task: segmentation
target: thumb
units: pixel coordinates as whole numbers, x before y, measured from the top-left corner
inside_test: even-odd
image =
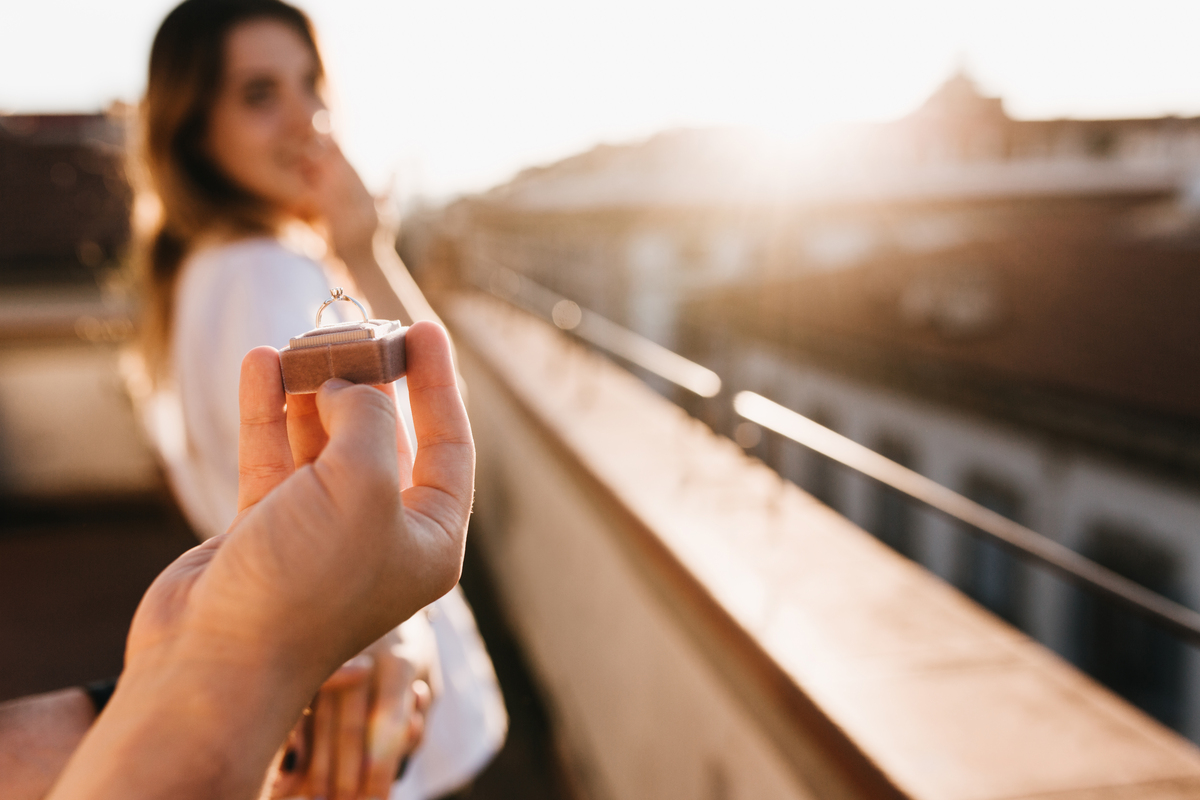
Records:
[[[399,501],[399,474],[396,441],[397,431],[397,413],[393,399],[387,394],[367,385],[354,385],[338,378],[326,382],[317,393],[316,403],[320,421],[329,436],[329,441],[313,464],[314,471],[327,489],[343,494],[348,503],[368,495],[374,502],[391,494]]]

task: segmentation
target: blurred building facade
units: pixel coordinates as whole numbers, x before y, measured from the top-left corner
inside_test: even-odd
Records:
[[[129,239],[130,190],[124,172],[125,140],[125,115],[122,107],[114,107],[109,113],[0,115],[0,202],[0,279],[5,285],[65,283],[97,285],[97,274],[106,266],[112,269]]]
[[[133,334],[133,305],[121,276],[130,234],[131,189],[125,177],[126,109],[116,105],[105,114],[0,114],[0,342],[0,498],[129,495],[157,490],[158,470],[138,434],[124,389],[115,374],[120,348]]]
[[[916,112],[896,122],[848,129],[816,151],[796,152],[737,131],[676,131],[623,148],[606,146],[524,174],[503,186],[450,207],[423,246],[443,249],[467,279],[486,288],[501,269],[514,271],[719,372],[730,390],[750,389],[766,395],[1170,597],[1200,608],[1200,389],[1196,300],[1200,293],[1200,119],[1015,121],[962,75],[955,75]],[[1168,723],[1200,740],[1200,664],[1194,652],[1137,620],[1122,615],[793,443],[741,427],[723,396],[714,401],[678,399],[718,431],[736,436],[779,472]]]

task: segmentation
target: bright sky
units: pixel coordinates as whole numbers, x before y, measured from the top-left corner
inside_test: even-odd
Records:
[[[373,189],[394,185],[403,197],[477,190],[502,182],[523,166],[549,162],[596,144],[641,138],[670,126],[747,125],[795,138],[840,121],[888,119],[910,111],[962,62],[986,92],[1003,96],[1009,112],[1022,117],[1200,115],[1200,3],[1189,0],[993,0],[790,0],[606,0],[587,4],[564,0],[298,0],[317,23],[336,94],[335,124],[347,152]],[[140,97],[151,37],[174,0],[4,0],[0,12],[0,110],[89,110]]]

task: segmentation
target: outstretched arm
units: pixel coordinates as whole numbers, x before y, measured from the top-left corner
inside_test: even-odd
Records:
[[[288,430],[277,355],[268,347],[250,352],[242,369],[241,512],[228,532],[184,554],[154,582],[139,608],[130,631],[125,672],[112,699],[70,762],[51,798],[254,797],[259,792],[272,757],[318,686],[345,660],[454,586],[459,575],[473,483],[474,453],[468,421],[456,388],[447,336],[438,326],[421,322],[408,332],[409,388],[419,445],[412,487],[399,492],[395,406],[385,393],[332,380],[316,396],[318,415]],[[296,468],[292,455],[295,442],[327,439],[314,460]]]
[[[406,324],[419,320],[441,321],[395,252],[397,230],[380,219],[375,200],[335,142],[330,141],[323,158],[312,175],[312,212],[325,225],[333,252],[346,266],[359,290],[372,300],[374,313],[385,317],[399,319]]]
[[[45,796],[96,716],[92,702],[81,687],[23,697],[0,704],[0,796],[8,800],[39,800]]]

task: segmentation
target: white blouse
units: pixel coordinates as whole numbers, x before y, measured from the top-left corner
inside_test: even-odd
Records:
[[[292,337],[312,328],[318,307],[329,297],[330,279],[320,263],[287,248],[275,238],[259,237],[202,249],[187,257],[177,282],[171,349],[171,383],[157,390],[145,409],[147,427],[158,448],[180,506],[199,535],[207,539],[227,529],[237,512],[238,389],[241,361],[247,351],[263,344],[282,349]],[[457,588],[431,606],[429,616],[438,645],[443,691],[430,711],[423,743],[411,759],[402,780],[394,783],[391,800],[427,800],[455,790],[471,780],[502,747],[508,720],[492,666],[465,600]],[[349,321],[359,314],[351,304],[337,302],[327,308],[321,322]],[[397,381],[398,404],[415,447],[406,382]]]

